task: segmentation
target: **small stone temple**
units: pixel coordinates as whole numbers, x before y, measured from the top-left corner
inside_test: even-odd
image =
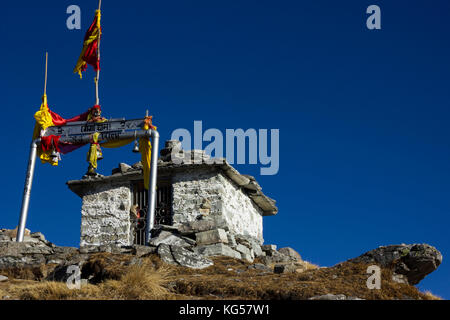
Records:
[[[278,210],[274,201],[262,193],[261,188],[252,176],[241,174],[223,159],[211,159],[201,150],[182,151],[180,141],[170,141],[165,142],[165,148],[161,150],[158,162],[157,199],[155,218],[155,226],[161,226],[178,228],[190,223],[204,220],[213,221],[219,228],[237,236],[249,237],[262,244],[263,240],[263,217],[275,215]],[[80,247],[115,244],[121,246],[139,245],[145,242],[145,227],[148,196],[143,184],[142,165],[138,162],[132,166],[122,163],[108,176],[99,176],[66,182],[70,189],[82,198]]]

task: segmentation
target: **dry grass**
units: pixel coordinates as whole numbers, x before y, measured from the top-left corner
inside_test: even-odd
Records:
[[[312,264],[308,270],[301,273],[269,274],[255,270],[245,270],[246,266],[244,263],[232,263],[225,258],[215,259],[215,266],[194,273],[185,274],[177,279],[174,289],[175,293],[213,299],[249,299],[253,300],[262,299],[302,300],[314,296],[332,293],[372,300],[411,299],[421,299],[428,300],[432,297],[420,292],[416,287],[391,281],[392,275],[391,270],[383,270],[381,290],[368,290],[366,283],[368,276],[366,272],[368,265],[361,264],[345,263],[340,266],[328,268],[317,268]]]
[[[299,300],[329,293],[376,300],[409,299],[435,300],[440,298],[429,292],[421,293],[416,287],[391,281],[393,273],[387,269],[382,270],[382,279],[381,290],[369,290],[366,285],[367,277],[367,265],[350,263],[345,263],[328,268],[322,268],[307,262],[303,263],[304,272],[298,273],[274,274],[263,270],[249,269],[249,263],[239,260],[223,257],[213,258],[215,265],[200,270],[171,266],[164,263],[155,255],[140,260],[141,264],[131,261],[131,256],[106,254],[92,255],[86,266],[95,283],[83,285],[79,290],[70,290],[65,283],[25,280],[11,280],[0,284],[0,297],[7,295],[14,299],[60,300],[65,299],[133,299],[241,299],[292,299]]]
[[[156,269],[150,263],[143,263],[140,265],[135,265],[129,266],[122,276],[117,280],[110,279],[96,285],[90,284],[83,284],[80,289],[69,289],[66,283],[46,281],[41,282],[26,280],[16,280],[11,282],[5,290],[0,289],[2,296],[9,295],[12,299],[29,300],[81,300],[85,299],[106,300],[110,299],[119,300],[139,300],[162,299],[167,299],[169,292],[164,286],[167,279],[167,271],[164,267]]]
[[[426,300],[443,300],[443,298],[438,296],[434,294],[430,291],[425,291],[424,294],[428,299]]]
[[[152,269],[146,262],[141,265],[134,265],[130,267],[120,280],[109,280],[99,286],[103,295],[113,299],[138,300],[152,300],[168,298],[169,291],[164,286],[167,281],[168,273],[168,269],[162,267],[157,270]]]

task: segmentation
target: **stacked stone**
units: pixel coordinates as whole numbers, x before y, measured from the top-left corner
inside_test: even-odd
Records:
[[[73,253],[78,253],[77,248],[65,247],[58,247],[46,240],[44,235],[39,232],[32,233],[28,230],[26,230],[23,242],[16,242],[15,238],[17,233],[17,230],[0,229],[0,270],[4,269],[30,267],[35,267],[44,264],[57,264],[66,262]]]
[[[252,264],[257,257],[261,260],[265,266],[276,267],[275,269],[279,270],[283,267],[283,272],[293,272],[299,269],[302,262],[300,255],[291,248],[282,248],[277,250],[275,245],[262,245],[261,240],[251,236],[244,236],[230,232],[226,222],[220,217],[209,217],[195,221],[187,222],[176,227],[162,225],[151,240],[150,245],[158,247],[157,252],[165,262],[173,264],[184,265],[178,261],[174,255],[174,251],[179,255],[183,252],[191,256],[193,252],[196,257],[202,257],[207,258],[217,256],[224,256],[243,260]],[[195,263],[192,261],[188,263],[190,266],[195,265],[199,268],[207,267],[212,264],[209,260],[202,260],[203,263]]]

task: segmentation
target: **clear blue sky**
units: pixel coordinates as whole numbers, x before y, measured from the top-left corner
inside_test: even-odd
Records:
[[[266,194],[277,200],[280,214],[263,219],[265,242],[296,248],[305,259],[323,266],[330,266],[382,245],[405,243],[430,243],[444,254],[443,265],[419,284],[419,288],[450,299],[449,235],[450,211],[450,126],[450,62],[450,2],[445,0],[423,1],[324,1],[134,1],[130,2],[103,0],[103,31],[102,49],[101,102],[105,117],[141,118],[149,108],[164,142],[175,128],[193,129],[193,120],[202,120],[204,128],[280,129],[280,172],[274,176],[259,176],[259,165],[238,165],[238,171],[256,176]],[[94,97],[92,68],[81,81],[72,71],[81,49],[83,35],[92,21],[97,1],[35,1],[3,2],[0,11],[1,57],[2,126],[5,137],[1,160],[3,178],[0,227],[14,228],[17,224],[35,112],[39,108],[43,87],[44,52],[49,50],[49,71],[48,94],[50,107],[65,117],[80,114],[93,105]],[[87,168],[85,147],[66,156],[57,168],[37,164],[27,228],[42,232],[55,244],[78,246],[81,200],[66,187],[65,181],[81,178]],[[98,172],[108,175],[119,162],[134,163],[140,159],[129,147],[106,151]],[[366,28],[366,8],[372,4],[380,5],[382,13],[382,30],[370,31]],[[68,30],[66,8],[72,4],[80,5],[82,12],[82,30]]]

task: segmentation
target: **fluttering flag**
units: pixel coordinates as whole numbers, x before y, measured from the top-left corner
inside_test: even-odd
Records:
[[[65,119],[49,109],[47,102],[47,97],[45,93],[42,98],[42,103],[40,108],[34,115],[36,121],[33,134],[33,140],[41,137],[41,142],[38,151],[38,155],[42,163],[49,163],[54,166],[58,166],[58,161],[50,156],[54,149],[59,152],[66,153],[74,150],[77,147],[70,145],[62,145],[59,141],[59,137],[54,136],[42,137],[41,136],[44,130],[51,126],[60,126],[71,122],[80,121],[86,121],[90,112],[90,110],[82,114],[69,119]]]
[[[96,71],[100,70],[98,51],[98,44],[99,36],[101,36],[101,27],[100,22],[101,18],[101,14],[100,10],[96,10],[95,19],[86,33],[84,39],[83,48],[75,68],[74,69],[74,73],[78,73],[80,76],[80,80],[82,77],[82,72],[87,69],[87,64],[90,64],[94,69]]]
[[[144,184],[144,188],[148,190],[149,188],[149,178],[152,148],[149,137],[143,137],[139,139],[139,150],[141,154],[141,161],[143,169]],[[156,127],[152,125],[152,116],[145,118],[144,128],[142,129],[147,130],[152,129],[156,130]]]

